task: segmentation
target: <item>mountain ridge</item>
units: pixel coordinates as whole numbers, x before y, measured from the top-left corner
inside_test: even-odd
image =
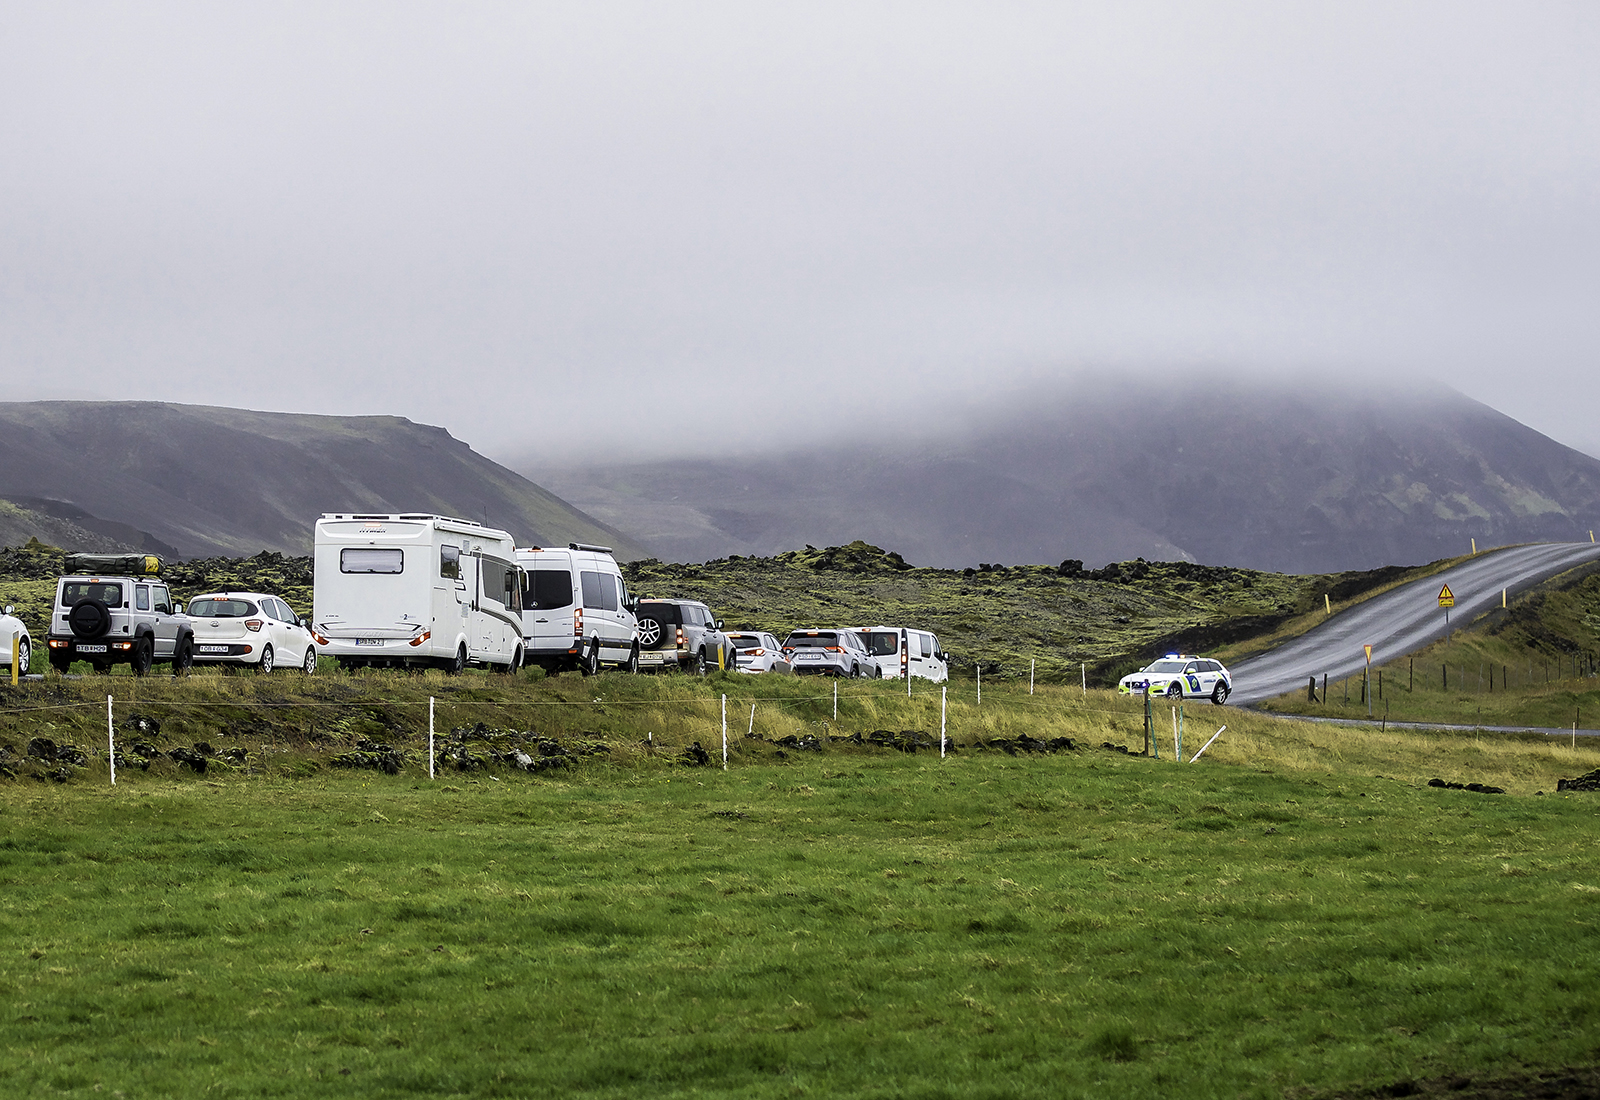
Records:
[[[313,521],[324,512],[430,511],[476,520],[510,531],[520,543],[607,542],[625,559],[650,553],[632,538],[573,507],[546,489],[478,453],[444,429],[396,417],[275,413],[159,402],[50,401],[0,404],[0,499],[17,502],[33,516],[44,512],[125,545],[141,535],[148,548],[189,557],[250,555],[264,549],[301,555],[310,551]]]

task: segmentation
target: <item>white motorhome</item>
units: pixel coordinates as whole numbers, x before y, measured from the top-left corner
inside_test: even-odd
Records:
[[[514,558],[524,572],[522,616],[526,663],[539,665],[551,674],[574,668],[589,676],[599,671],[603,663],[638,671],[639,645],[635,606],[610,547],[573,543],[564,548],[518,548]]]
[[[948,678],[948,662],[936,636],[930,632],[900,627],[878,626],[857,629],[871,653],[877,657],[884,677],[890,679],[902,679],[909,675],[928,679],[936,683],[945,682]]]
[[[515,561],[512,535],[474,522],[428,514],[383,515],[325,513],[315,525],[313,631],[319,654],[336,657],[343,666],[434,666],[458,673],[470,663],[513,672],[522,665],[523,643],[521,613],[522,573]]]

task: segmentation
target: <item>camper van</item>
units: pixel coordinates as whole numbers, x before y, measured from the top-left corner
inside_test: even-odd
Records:
[[[515,562],[512,535],[471,521],[426,514],[371,515],[324,513],[315,526],[312,630],[319,654],[337,658],[343,667],[438,667],[457,673],[470,664],[512,672],[522,665],[521,570]]]
[[[524,572],[522,621],[527,663],[541,665],[550,675],[572,668],[591,676],[605,664],[637,672],[639,660],[638,632],[633,602],[610,547],[573,543],[564,548],[518,548],[514,558]]]
[[[948,680],[948,666],[946,654],[941,649],[937,637],[929,632],[901,627],[879,626],[868,628],[858,628],[858,632],[872,654],[877,657],[885,678],[894,679],[916,676],[938,683]]]

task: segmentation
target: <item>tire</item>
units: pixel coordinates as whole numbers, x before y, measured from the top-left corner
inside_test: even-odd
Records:
[[[638,619],[639,645],[641,649],[652,649],[660,647],[667,635],[666,624],[651,616]]]
[[[86,639],[92,639],[102,637],[110,628],[112,616],[109,608],[104,602],[97,599],[80,600],[68,613],[68,624],[75,637]]]
[[[600,648],[598,638],[592,641],[587,653],[581,659],[580,672],[586,677],[597,675],[600,670]]]
[[[13,661],[16,670],[16,674],[20,677],[29,673],[31,659],[31,647],[28,639],[18,637]]]
[[[316,672],[317,662],[317,657],[314,644],[307,648],[306,654],[301,666],[302,672],[306,675],[312,675]]]
[[[192,637],[186,636],[179,641],[172,660],[172,669],[175,676],[186,672],[193,666],[193,644]]]
[[[630,650],[630,654],[625,667],[626,671],[631,674],[638,674],[640,670],[639,647],[635,646]]]
[[[153,643],[147,635],[136,639],[133,644],[130,662],[131,669],[136,677],[142,677],[148,674],[153,664]]]
[[[876,673],[875,679],[881,680],[885,678],[883,670],[881,666],[879,666]]]
[[[443,667],[445,672],[449,675],[459,675],[464,672],[467,665],[467,653],[465,644],[461,644],[458,648],[454,657],[445,660]]]
[[[849,679],[859,679],[861,675],[859,665],[852,664],[849,675]]]
[[[1214,705],[1220,706],[1225,705],[1231,690],[1226,682],[1219,680],[1215,686],[1211,695],[1211,700]]]
[[[258,672],[264,675],[271,673],[275,667],[274,652],[270,642],[263,649],[258,665]]]
[[[497,672],[508,675],[514,674],[521,669],[523,661],[523,650],[519,645],[515,650],[511,661],[507,665],[501,666],[495,666]]]
[[[700,650],[695,653],[683,667],[684,671],[689,674],[702,677],[706,675],[707,669],[707,663],[704,651]]]
[[[1168,685],[1165,697],[1182,699],[1184,694],[1181,684],[1174,682]]]

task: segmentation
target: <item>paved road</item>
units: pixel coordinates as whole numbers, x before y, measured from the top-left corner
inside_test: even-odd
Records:
[[[1436,601],[1442,585],[1448,584],[1456,598],[1448,630],[1463,627],[1479,614],[1499,605],[1503,588],[1514,595],[1572,567],[1600,558],[1600,546],[1586,542],[1534,544],[1486,552],[1443,573],[1409,583],[1337,614],[1309,632],[1270,651],[1232,666],[1234,689],[1230,702],[1245,705],[1306,688],[1309,677],[1326,675],[1330,681],[1358,673],[1365,663],[1363,645],[1372,644],[1375,665],[1415,651],[1444,636],[1448,627]]]

